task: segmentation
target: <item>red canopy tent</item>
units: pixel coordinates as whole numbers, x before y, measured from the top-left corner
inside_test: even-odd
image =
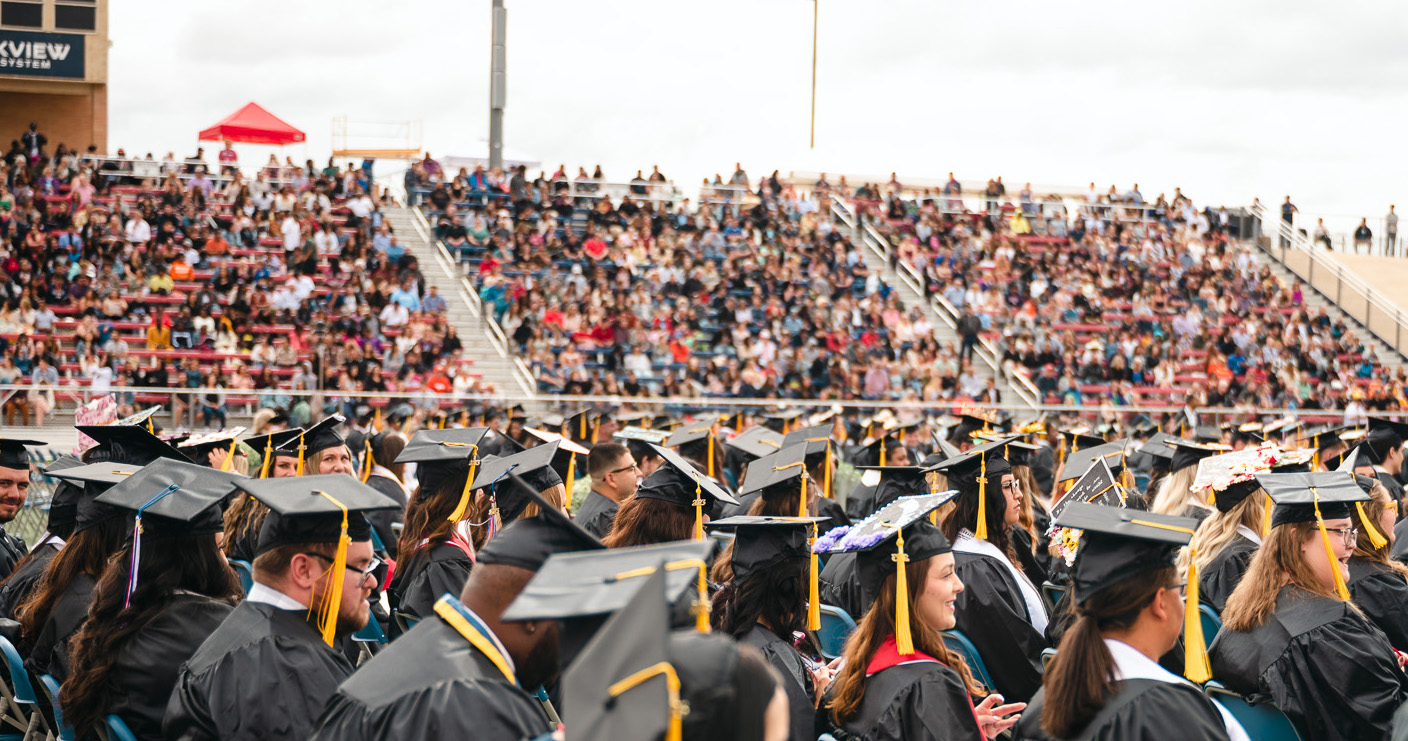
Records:
[[[281,145],[304,142],[306,137],[304,133],[270,113],[256,103],[251,102],[215,125],[200,132],[199,141],[221,141],[228,140],[234,142],[273,145]]]

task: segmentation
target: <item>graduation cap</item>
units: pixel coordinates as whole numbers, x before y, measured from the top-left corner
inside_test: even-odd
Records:
[[[874,495],[875,506],[879,508],[902,497],[939,493],[928,483],[926,468],[919,466],[891,466],[889,467],[868,467],[861,470],[878,472],[880,476]]]
[[[229,447],[228,453],[221,465],[220,470],[225,473],[230,470],[235,452],[238,448],[238,437],[243,434],[245,428],[241,427],[232,428],[201,435],[194,435],[176,446],[188,455],[194,461],[203,465],[208,459],[208,455],[218,449]]]
[[[1265,439],[1261,434],[1264,430],[1264,426],[1258,422],[1249,422],[1236,426],[1233,430],[1232,441],[1259,442]]]
[[[1369,459],[1376,465],[1381,465],[1391,450],[1402,447],[1408,436],[1408,424],[1375,417],[1369,419],[1369,430],[1364,442]]]
[[[1166,441],[1175,448],[1169,465],[1170,473],[1175,473],[1195,464],[1205,458],[1222,453],[1231,452],[1230,446],[1208,444],[1177,438]]]
[[[763,426],[756,426],[728,440],[725,445],[735,449],[752,458],[759,458],[773,454],[782,449],[784,437],[782,434]]]
[[[683,507],[695,507],[695,539],[704,538],[703,523],[704,508],[718,502],[735,505],[740,503],[716,482],[703,474],[678,454],[666,447],[651,445],[652,449],[662,458],[662,465],[642,482],[636,494],[636,498],[661,499]]]
[[[353,477],[341,474],[329,474],[267,479],[236,479],[234,485],[270,508],[260,531],[256,548],[256,556],[281,546],[297,544],[335,544],[335,554],[328,568],[332,575],[317,613],[323,639],[329,646],[333,645],[343,582],[342,575],[346,567],[348,545],[352,542],[369,541],[373,534],[364,512],[402,508],[402,504]]]
[[[160,432],[160,427],[153,418],[155,414],[162,409],[162,405],[156,405],[122,418],[107,424],[122,426],[139,426],[146,427],[148,431],[154,434]]]
[[[1119,473],[1125,467],[1126,445],[1122,440],[1082,449],[1071,454],[1065,462],[1060,481],[1065,481],[1078,478],[1082,476],[1100,461],[1105,462],[1113,473]]]
[[[1171,441],[1178,439],[1171,435],[1161,432],[1157,432],[1146,440],[1140,448],[1139,452],[1165,462],[1165,466],[1172,462],[1175,452]]]
[[[521,404],[516,404],[507,409],[507,418],[511,421],[515,420],[526,421],[528,417],[525,407]]]
[[[395,459],[393,463],[418,463],[417,474],[424,492],[434,492],[464,469],[465,480],[459,502],[449,516],[449,521],[457,522],[462,519],[471,499],[476,469],[480,462],[479,448],[487,431],[484,426],[454,429],[422,430],[415,433]]]
[[[1089,428],[1079,427],[1059,431],[1061,435],[1069,444],[1069,453],[1073,453],[1082,449],[1101,445],[1106,442],[1103,438],[1089,434]]]
[[[1101,506],[1074,501],[1054,520],[1057,526],[1081,531],[1073,572],[1073,595],[1075,605],[1080,606],[1102,589],[1148,572],[1176,566],[1178,553],[1181,547],[1189,545],[1198,525],[1198,520],[1142,511]],[[1185,677],[1196,683],[1206,682],[1211,676],[1199,611],[1198,578],[1195,553],[1188,570],[1184,621]]]
[[[578,456],[586,456],[590,454],[590,450],[562,436],[546,430],[524,427],[525,431],[545,443],[558,442],[559,446],[553,456],[552,467],[564,484],[569,500],[576,481],[576,468]]]
[[[189,458],[174,446],[159,438],[143,426],[94,425],[79,425],[76,429],[94,440],[96,444],[81,455],[86,462],[112,461],[137,466],[145,465],[162,457],[189,462]]]
[[[853,465],[860,466],[886,466],[890,451],[896,448],[903,447],[903,440],[892,432],[883,432],[879,438],[858,448],[850,454]]]
[[[26,446],[41,446],[47,444],[41,441],[22,439],[0,438],[0,467],[28,470],[30,465],[30,461]]]
[[[789,408],[778,412],[763,415],[764,424],[768,427],[778,432],[785,434],[790,431],[792,424],[805,413],[800,409],[794,408]]]
[[[629,441],[633,440],[657,444],[663,444],[671,433],[660,430],[652,430],[647,428],[635,426],[627,426],[613,433],[613,439]]]
[[[1325,519],[1350,518],[1350,504],[1354,505],[1365,524],[1370,525],[1361,505],[1370,498],[1359,486],[1354,478],[1338,472],[1315,472],[1311,473],[1271,473],[1257,474],[1256,479],[1275,503],[1271,521],[1271,527],[1304,522],[1316,522],[1329,563],[1334,567],[1337,561],[1324,524]],[[1351,599],[1340,568],[1332,567],[1337,592],[1346,602]]]
[[[1113,471],[1104,458],[1097,458],[1068,491],[1051,506],[1051,517],[1055,519],[1069,504],[1081,502],[1110,507],[1125,507],[1126,495],[1115,479]]]
[[[287,449],[283,447],[297,440],[302,431],[301,427],[287,430],[247,438],[242,442],[260,453],[262,459],[260,473],[258,478],[268,478],[272,460],[277,456],[297,457],[297,449]]]
[[[734,581],[741,581],[790,559],[807,557],[809,562],[808,631],[820,630],[819,566],[818,557],[811,549],[817,537],[817,523],[828,521],[823,517],[780,517],[743,515],[731,517],[709,523],[706,527],[713,529],[733,530],[735,534],[731,564]]]
[[[713,428],[716,422],[700,421],[691,423],[673,432],[664,443],[665,447],[680,448],[681,453],[706,460],[706,473],[712,477],[717,476],[716,453],[718,442],[713,433]],[[685,452],[685,446],[689,446],[689,453]],[[705,446],[702,450],[701,443]]]
[[[142,466],[110,461],[70,467],[60,470],[50,470],[47,475],[72,483],[78,490],[74,495],[74,532],[80,532],[121,514],[121,510],[96,502],[96,498],[109,488],[141,470]]]
[[[669,617],[664,570],[659,568],[637,586],[629,604],[614,613],[563,674],[563,715],[572,719],[573,741],[630,741],[663,738],[672,741],[680,740],[685,710],[680,697],[681,681],[669,655]]]
[[[1194,432],[1195,441],[1209,443],[1217,443],[1221,442],[1223,435],[1222,427],[1206,425],[1196,426]]]
[[[1014,466],[1029,466],[1030,462],[1031,454],[1039,450],[1039,446],[1021,442],[1011,442],[1006,444],[1006,457],[1010,465]]]
[[[517,518],[532,500],[531,496],[563,483],[552,465],[561,442],[553,441],[504,458],[485,458],[468,489],[472,490],[487,489],[490,501],[489,536],[494,537],[507,524]]]
[[[1340,434],[1351,429],[1350,425],[1337,425],[1330,424],[1305,431],[1304,437],[1310,440],[1310,447],[1317,451],[1322,451],[1344,442]]]
[[[346,444],[344,438],[336,429],[347,420],[340,414],[334,414],[301,431],[296,449],[298,456],[298,475],[303,476],[304,460],[324,450]]]
[[[1228,512],[1261,488],[1255,478],[1255,474],[1270,472],[1277,453],[1269,446],[1208,456],[1199,461],[1197,471],[1190,488],[1195,491],[1208,491],[1208,499],[1220,512]]]
[[[44,475],[58,479],[51,494],[48,511],[48,532],[64,537],[71,533],[76,520],[78,505],[85,487],[80,483],[68,481],[57,477],[58,472],[84,465],[82,461],[72,455],[63,455],[43,469]]]
[[[596,409],[587,409],[565,416],[561,425],[561,434],[578,441],[595,443],[598,429],[600,424],[601,415]]]
[[[913,642],[909,627],[909,604],[906,568],[908,562],[923,560],[952,551],[952,546],[939,528],[927,520],[929,513],[948,502],[956,492],[951,492],[900,498],[850,528],[841,527],[831,530],[816,541],[812,550],[819,553],[856,552],[857,579],[863,587],[883,584],[889,573],[896,573],[896,600],[895,633],[898,652],[903,655],[914,654]]]
[[[1001,454],[1003,447],[1017,440],[1016,436],[973,447],[965,454],[948,459],[929,469],[943,472],[951,485],[959,486],[960,496],[975,493],[979,502],[975,536],[982,541],[987,539],[986,499],[988,482],[996,477],[995,483],[1000,483],[1002,476],[1011,472],[1011,466]]]
[[[821,442],[830,441],[832,428],[830,425],[815,425],[796,429],[784,435],[783,441],[784,445],[792,445],[799,442]]]
[[[754,492],[762,492],[762,497],[770,499],[778,495],[800,497],[798,516],[803,517],[807,514],[808,491],[806,484],[808,473],[806,465],[806,443],[787,447],[776,453],[756,459],[749,464],[744,482],[738,493],[742,496]]]
[[[538,514],[532,517],[516,519],[485,544],[476,557],[477,563],[506,565],[536,571],[554,554],[605,549],[601,541],[568,518],[562,511],[535,492],[530,492],[526,502],[538,504]]]

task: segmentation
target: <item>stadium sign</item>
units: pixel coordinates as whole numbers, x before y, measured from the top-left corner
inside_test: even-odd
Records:
[[[0,30],[0,76],[17,76],[81,79],[85,77],[84,50],[84,35],[44,33],[8,30]]]

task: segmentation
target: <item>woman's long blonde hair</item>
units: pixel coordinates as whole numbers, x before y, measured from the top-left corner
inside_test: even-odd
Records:
[[[1299,522],[1274,527],[1258,550],[1241,581],[1229,597],[1221,616],[1225,628],[1246,632],[1259,627],[1274,613],[1281,588],[1288,585],[1323,598],[1343,601],[1333,587],[1327,587],[1320,583],[1304,558],[1302,548],[1308,538],[1319,538],[1316,522]]]
[[[1190,554],[1196,549],[1197,555],[1196,564],[1201,574],[1237,535],[1238,527],[1244,526],[1260,536],[1264,533],[1267,496],[1264,489],[1259,488],[1227,512],[1218,511],[1201,521],[1189,545],[1180,551],[1178,563],[1181,572],[1185,572],[1191,560]]]
[[[1388,491],[1381,482],[1375,481],[1369,492],[1370,501],[1363,504],[1363,511],[1367,521],[1361,520],[1356,512],[1353,519],[1360,520],[1358,524],[1359,533],[1353,557],[1362,559],[1390,567],[1408,582],[1408,567],[1396,560],[1389,557],[1392,544],[1391,538],[1392,533],[1382,533],[1379,522],[1384,511],[1393,501]],[[1386,541],[1382,547],[1374,548],[1369,532],[1369,528],[1379,531]]]
[[[1157,493],[1154,497],[1150,509],[1152,513],[1181,516],[1190,504],[1211,509],[1202,494],[1193,492],[1191,486],[1196,475],[1197,466],[1188,466],[1162,479]]]

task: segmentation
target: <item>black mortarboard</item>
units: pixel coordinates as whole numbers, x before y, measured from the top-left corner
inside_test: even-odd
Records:
[[[569,495],[575,481],[577,460],[590,454],[590,450],[565,437],[550,431],[524,427],[526,432],[544,443],[558,443],[558,447],[553,457],[552,464],[553,469],[569,490]]]
[[[627,426],[613,433],[613,439],[628,441],[638,441],[659,444],[663,444],[670,434],[665,431],[633,426]]]
[[[67,537],[71,532],[76,522],[78,506],[84,490],[83,484],[62,479],[55,476],[58,472],[84,465],[80,459],[70,455],[64,455],[44,468],[44,473],[52,478],[57,479],[51,495],[48,513],[48,531],[62,537]]]
[[[897,573],[897,610],[902,604],[907,616],[908,602],[904,563],[920,561],[952,551],[952,546],[939,528],[926,518],[930,513],[950,500],[954,492],[900,498],[850,528],[835,528],[816,540],[813,551],[821,553],[856,552],[856,579],[863,591],[863,600],[868,606],[889,574]],[[896,640],[901,654],[912,654],[914,650],[906,616],[903,627],[897,613],[896,622]]]
[[[1088,430],[1084,428],[1074,428],[1060,431],[1061,436],[1068,442],[1071,451],[1075,451],[1104,444],[1105,440],[1100,437],[1088,434]]]
[[[1376,417],[1369,419],[1369,430],[1364,443],[1369,458],[1375,464],[1382,464],[1391,450],[1397,448],[1401,448],[1408,437],[1408,424]]]
[[[832,425],[816,425],[808,427],[795,429],[784,436],[783,441],[783,446],[789,446],[799,442],[823,442],[831,440]]]
[[[1010,465],[1014,466],[1029,466],[1031,454],[1039,450],[1039,446],[1021,442],[1011,442],[1006,445],[1006,457]]]
[[[343,437],[337,429],[345,422],[345,418],[339,414],[333,414],[305,430],[300,439],[304,449],[303,453],[304,457],[310,457],[324,450],[346,444]]]
[[[234,485],[270,508],[258,538],[256,553],[261,554],[282,545],[314,543],[334,544],[339,541],[345,509],[348,535],[353,542],[370,540],[371,532],[363,513],[402,507],[399,503],[353,477],[343,474],[327,474],[269,479],[238,479]]]
[[[661,499],[686,508],[694,507],[696,511],[695,537],[703,538],[702,521],[703,513],[714,506],[715,502],[737,505],[738,501],[715,481],[698,470],[678,454],[666,447],[651,445],[652,449],[662,457],[662,465],[642,482],[636,494],[637,498]],[[701,500],[697,507],[694,502]]]
[[[949,484],[957,489],[960,496],[976,496],[979,502],[978,512],[987,512],[986,503],[989,483],[999,487],[1003,475],[1011,473],[1011,466],[1001,454],[1004,447],[1020,438],[1013,436],[974,447],[962,455],[945,460],[930,469],[942,472],[946,477]],[[980,540],[987,540],[987,518],[979,515],[975,529],[975,536]],[[1002,500],[1001,490],[995,490],[995,496]]]
[[[562,511],[535,492],[531,492],[527,502],[538,504],[538,513],[532,517],[515,519],[481,548],[477,555],[477,563],[506,565],[536,571],[554,554],[605,549],[604,545],[594,536],[569,519]]]
[[[1354,446],[1338,457],[1337,461],[1327,463],[1327,464],[1336,463],[1335,471],[1353,473],[1355,469],[1369,467],[1376,465],[1368,452],[1366,443],[1362,442]]]
[[[488,457],[483,460],[468,490],[485,490],[490,500],[490,537],[497,535],[499,529],[516,519],[533,500],[531,495],[540,493],[563,483],[551,464],[561,443],[554,441],[505,457]]]
[[[867,467],[866,469],[880,472],[880,479],[874,494],[874,507],[878,509],[902,497],[939,493],[932,491],[927,481],[925,468],[918,466]]]
[[[1199,442],[1212,443],[1220,443],[1223,437],[1223,432],[1221,428],[1216,426],[1205,425],[1196,427],[1194,431],[1195,440]]]
[[[814,524],[828,520],[820,517],[786,517],[741,515],[714,521],[705,526],[709,529],[734,530],[732,565],[734,580],[741,580],[767,569],[785,560],[809,556]]]
[[[1371,497],[1358,485],[1355,478],[1339,472],[1317,472],[1313,473],[1275,473],[1257,474],[1257,479],[1267,494],[1275,503],[1271,521],[1271,527],[1304,522],[1316,522],[1334,578],[1336,590],[1341,598],[1348,602],[1351,598],[1324,524],[1325,519],[1351,518],[1351,505],[1358,509],[1361,521],[1368,522],[1361,505]]]
[[[573,741],[632,741],[663,738],[681,739],[682,709],[679,674],[669,660],[669,615],[664,571],[658,570],[636,586],[630,602],[610,617],[563,674],[564,717],[571,718]]]
[[[236,427],[199,435],[193,435],[177,445],[180,450],[198,464],[204,465],[208,459],[208,455],[212,452],[219,449],[228,449],[238,445],[237,439],[243,434],[245,427]],[[228,471],[229,457],[225,466]]]
[[[856,466],[887,466],[890,451],[904,446],[902,438],[891,431],[883,433],[879,438],[854,450],[851,454],[851,463]]]
[[[763,426],[757,426],[751,428],[727,441],[726,445],[737,450],[754,459],[773,454],[781,450],[783,444],[784,436],[780,433]]]
[[[565,436],[577,441],[593,443],[600,416],[595,409],[587,409],[572,414],[565,417],[559,431]]]
[[[47,444],[41,441],[21,439],[0,438],[0,467],[29,470],[30,461],[26,446],[41,446]]]
[[[527,420],[528,416],[524,406],[521,404],[516,404],[507,409],[507,418],[510,420]]]
[[[261,467],[260,478],[266,478],[273,458],[282,456],[297,457],[296,441],[302,432],[301,427],[292,429],[246,438],[243,442],[258,453],[261,457]],[[283,447],[291,444],[296,447],[290,448]]]
[[[1113,473],[1119,473],[1125,465],[1124,456],[1126,451],[1124,441],[1118,441],[1081,449],[1070,454],[1066,459],[1061,476],[1061,482],[1081,477],[1094,465],[1097,460],[1104,460]]]
[[[98,444],[83,453],[81,457],[86,462],[113,461],[138,466],[145,465],[160,458],[169,458],[182,461],[191,461],[186,455],[142,426],[96,425],[92,426],[82,425],[75,428],[94,440]]]
[[[681,455],[705,461],[705,473],[712,477],[717,475],[721,461],[718,459],[722,455],[717,437],[713,433],[714,421],[705,420],[692,422],[674,431],[663,445],[670,448],[678,448]]]
[[[1230,446],[1216,445],[1211,445],[1179,438],[1174,438],[1167,442],[1175,448],[1169,468],[1170,473],[1175,473],[1183,469],[1196,464],[1203,459],[1210,456],[1231,451]]]
[[[1074,604],[1080,605],[1103,589],[1151,571],[1175,567],[1179,549],[1190,542],[1199,522],[1194,519],[1078,502],[1072,502],[1055,521],[1056,526],[1081,531],[1072,577]],[[1198,608],[1198,577],[1195,565],[1189,568],[1184,620],[1185,677],[1195,682],[1206,682],[1211,676]]]
[[[421,430],[415,433],[393,463],[431,463],[467,461],[481,443],[488,429],[484,427],[468,427],[447,429]]]
[[[115,484],[138,472],[143,466],[108,461],[51,471],[50,475],[61,480],[71,482],[80,489],[75,498],[75,520],[74,533],[82,531],[123,514],[122,510],[96,502],[96,498]]]
[[[161,431],[160,426],[155,423],[153,416],[162,409],[162,405],[155,405],[123,418],[121,418],[108,424],[119,426],[140,426],[145,427],[151,432],[155,434]]]
[[[1144,442],[1139,452],[1157,459],[1171,463],[1175,453],[1174,449],[1168,442],[1177,438],[1162,432],[1157,432]]]
[[[749,464],[744,482],[738,492],[739,496],[761,491],[764,497],[770,499],[777,496],[790,496],[795,500],[800,500],[802,507],[799,511],[799,516],[804,516],[807,497],[799,478],[808,472],[805,461],[806,453],[806,444],[800,444],[787,447],[780,451],[754,460]]]
[[[1339,434],[1352,428],[1347,425],[1335,425],[1331,424],[1305,431],[1305,438],[1310,441],[1310,446],[1316,450],[1321,451],[1334,446],[1344,441]]]
[[[1236,426],[1232,431],[1232,438],[1234,442],[1238,441],[1257,442],[1264,440],[1262,434],[1264,426],[1258,422],[1249,422]]]
[[[778,412],[763,415],[764,425],[775,431],[785,434],[790,428],[793,422],[802,416],[805,413],[800,409],[794,408],[790,408]]]
[[[141,520],[141,529],[146,537],[168,537],[214,533],[223,531],[222,509],[218,505],[233,493],[236,482],[248,478],[238,474],[216,471],[196,464],[168,459],[161,459],[120,478],[95,500],[98,504],[109,505],[133,512],[135,517]]]

